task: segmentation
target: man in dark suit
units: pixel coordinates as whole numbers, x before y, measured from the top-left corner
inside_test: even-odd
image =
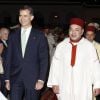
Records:
[[[32,28],[31,21],[34,19],[33,10],[32,8],[28,6],[23,6],[19,11],[19,21],[21,25],[21,28],[18,29],[9,37],[7,54],[6,65],[6,70],[5,74],[6,78],[5,83],[6,81],[6,88],[11,91],[10,96],[10,100],[23,100],[24,97],[24,100],[39,100],[40,92],[40,91],[43,87],[46,79],[46,76],[48,68],[48,44],[46,38],[43,33],[39,31]]]

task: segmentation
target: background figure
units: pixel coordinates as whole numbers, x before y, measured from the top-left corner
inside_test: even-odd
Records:
[[[49,76],[47,84],[47,86],[52,88],[55,94],[56,92],[58,99],[59,100],[92,100],[92,83],[93,85],[93,92],[96,97],[99,93],[100,95],[100,65],[99,61],[97,57],[96,51],[94,47],[88,40],[83,37],[84,27],[84,22],[82,19],[78,18],[73,18],[70,20],[69,33],[69,38],[64,39],[60,44],[58,44],[51,64]]]
[[[94,46],[97,52],[97,55],[100,63],[100,44],[94,40],[96,35],[95,31],[95,27],[93,26],[87,26],[86,33],[86,35],[85,35],[88,40],[92,43],[93,43]],[[99,94],[96,98],[96,100],[100,100],[100,96]]]
[[[0,27],[0,39],[2,44],[3,42],[4,47],[8,48],[6,47],[8,47],[7,41],[8,43],[8,38],[10,30],[7,28],[6,27],[2,27],[1,29]]]
[[[94,25],[96,29],[96,33],[95,40],[100,43],[100,25],[98,23],[94,23]]]
[[[19,13],[19,21],[21,25],[21,27],[15,30],[14,34],[11,34],[9,39],[8,44],[9,45],[7,51],[6,67],[5,71],[6,77],[5,83],[6,81],[6,87],[9,91],[10,89],[10,100],[39,100],[40,98],[40,93],[42,88],[43,88],[46,78],[47,71],[48,67],[48,45],[47,40],[42,32],[41,32],[37,30],[32,27],[31,23],[34,18],[33,10],[32,8],[28,6],[23,6],[25,7],[20,8]]]
[[[8,44],[7,43],[10,30],[9,29],[5,27],[1,27],[0,30],[0,47],[1,55],[0,53],[1,56],[3,67],[5,66],[5,62],[7,50]],[[8,94],[8,93],[5,87],[5,83],[4,74],[2,74],[1,77],[1,91],[6,97]],[[5,69],[5,68],[4,67],[4,69]],[[4,71],[5,73],[5,70]]]
[[[96,33],[94,40],[100,43],[100,27],[99,23],[95,22],[92,22],[87,25],[89,26],[94,26],[95,28],[95,35]]]
[[[56,42],[55,42],[53,33],[52,29],[48,28],[50,27],[45,27],[43,31],[44,31],[46,37],[48,42],[49,48],[50,61],[51,64],[51,61],[54,54],[56,46]]]

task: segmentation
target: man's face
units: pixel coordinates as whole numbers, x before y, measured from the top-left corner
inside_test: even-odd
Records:
[[[0,30],[1,34],[1,38],[4,40],[8,40],[9,30],[5,28],[4,28]]]
[[[93,41],[95,37],[95,36],[94,32],[90,31],[87,31],[86,33],[86,37],[90,42],[94,42]]]
[[[30,14],[30,11],[26,9],[27,10],[20,10],[19,15],[19,21],[22,27],[26,27],[26,28],[30,26],[31,24],[32,19],[33,21],[34,16]]]
[[[83,34],[84,31],[81,26],[75,24],[71,24],[73,25],[70,25],[69,32],[69,36],[71,40],[76,41],[80,39]]]

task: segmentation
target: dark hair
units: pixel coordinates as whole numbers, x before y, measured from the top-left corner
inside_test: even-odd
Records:
[[[33,10],[33,8],[27,5],[25,5],[19,9],[19,11],[24,10],[29,10],[31,15],[34,15]]]

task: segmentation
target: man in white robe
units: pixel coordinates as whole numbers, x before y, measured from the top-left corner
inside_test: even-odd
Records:
[[[99,94],[100,92],[100,66],[99,61],[97,57],[96,51],[92,43],[89,42],[89,41],[82,37],[84,31],[83,26],[84,28],[84,22],[82,19],[78,18],[72,18],[70,22],[69,34],[69,38],[67,38],[60,43],[57,47],[51,64],[47,86],[52,88],[55,94],[56,92],[58,99],[59,100],[92,100],[92,85],[94,85],[93,90],[93,92],[95,96]]]
[[[95,30],[95,28],[92,24],[91,26],[87,26],[86,30],[86,34],[85,35],[88,40],[93,44],[96,50],[99,61],[100,63],[100,44],[96,41],[94,40],[96,35]],[[100,100],[100,95],[99,95],[97,97],[96,95],[96,99],[94,96],[94,100]]]
[[[96,35],[95,31],[95,27],[93,26],[87,26],[86,30],[86,34],[85,35],[88,40],[92,43],[93,43],[94,46],[97,52],[98,58],[100,62],[100,43],[98,43],[98,42],[94,40]]]

